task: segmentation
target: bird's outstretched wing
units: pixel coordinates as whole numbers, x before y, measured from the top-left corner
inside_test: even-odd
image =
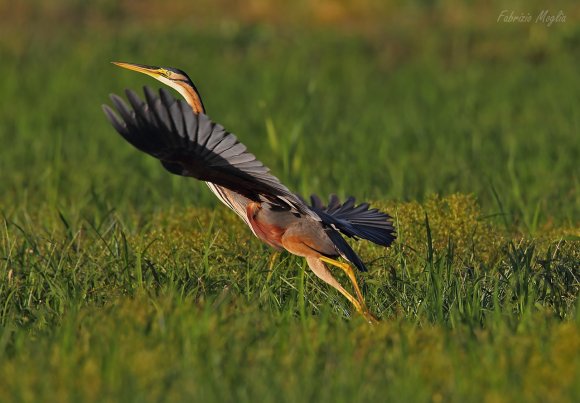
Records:
[[[107,105],[103,105],[103,109],[114,128],[130,143],[138,149],[160,160],[163,166],[172,173],[184,176],[189,176],[227,188],[252,200],[260,202],[265,201],[303,213],[312,215],[307,206],[291,192],[252,154],[247,151],[245,146],[239,142],[234,134],[229,133],[220,125],[213,122],[204,114],[195,114],[187,103],[181,100],[176,100],[166,89],[161,89],[158,97],[149,87],[144,87],[145,101],[141,100],[132,90],[125,90],[131,108],[117,95],[111,93],[110,97],[118,115]]]
[[[362,238],[383,246],[390,246],[396,238],[396,232],[394,228],[391,216],[376,209],[370,207],[368,203],[355,204],[355,199],[351,196],[342,204],[336,195],[331,195],[327,206],[324,205],[318,196],[312,194],[311,199],[311,209],[321,218],[322,222],[332,226],[345,235],[354,238]]]

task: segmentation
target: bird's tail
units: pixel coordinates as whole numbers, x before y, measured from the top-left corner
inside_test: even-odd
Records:
[[[338,230],[343,234],[352,238],[356,239],[360,238],[368,240],[376,244],[387,247],[391,245],[396,238],[396,233],[391,216],[378,210],[370,207],[368,203],[355,204],[355,199],[351,196],[342,204],[336,195],[331,195],[327,207],[323,204],[318,196],[312,194],[311,199],[311,209],[319,215],[323,222]]]

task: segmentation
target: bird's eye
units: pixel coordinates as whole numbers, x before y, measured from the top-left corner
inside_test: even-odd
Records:
[[[161,74],[161,75],[167,78],[171,75],[170,71],[163,69],[162,68],[160,72]]]

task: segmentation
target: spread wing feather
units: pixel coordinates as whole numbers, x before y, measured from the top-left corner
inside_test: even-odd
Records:
[[[145,101],[141,100],[131,89],[126,91],[130,106],[119,96],[112,94],[110,97],[116,113],[107,105],[103,105],[103,109],[108,119],[119,134],[136,148],[159,159],[164,167],[173,174],[189,176],[224,187],[255,201],[267,201],[319,219],[305,203],[286,188],[253,154],[249,153],[244,145],[233,134],[229,133],[220,125],[213,122],[204,114],[195,114],[184,101],[175,99],[168,91],[161,89],[159,97],[150,88],[144,87]]]
[[[370,207],[368,203],[355,204],[355,199],[351,196],[342,204],[336,195],[331,195],[327,206],[324,205],[318,196],[312,194],[311,198],[312,210],[320,216],[322,222],[335,228],[345,235],[354,238],[362,238],[383,246],[390,246],[396,238],[396,232],[393,225],[392,217],[378,210]]]

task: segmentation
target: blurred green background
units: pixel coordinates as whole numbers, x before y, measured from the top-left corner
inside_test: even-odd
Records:
[[[580,86],[577,70],[580,52],[579,8],[574,2],[550,3],[551,14],[564,9],[567,22],[554,24],[497,22],[502,9],[538,15],[544,3],[469,1],[462,2],[298,1],[289,6],[265,1],[170,2],[136,1],[42,1],[0,2],[1,93],[5,101],[0,111],[0,139],[5,145],[0,162],[3,210],[10,214],[20,207],[41,208],[48,202],[91,216],[95,197],[115,209],[147,199],[140,208],[178,203],[210,205],[216,201],[203,187],[166,174],[154,162],[136,153],[111,131],[100,110],[109,93],[159,84],[145,77],[117,69],[107,62],[117,60],[178,67],[188,72],[200,90],[210,116],[235,133],[290,187],[303,193],[335,193],[374,199],[422,200],[426,194],[475,193],[487,214],[507,217],[509,222],[533,233],[543,225],[579,223],[578,158],[580,154],[578,105]]]

